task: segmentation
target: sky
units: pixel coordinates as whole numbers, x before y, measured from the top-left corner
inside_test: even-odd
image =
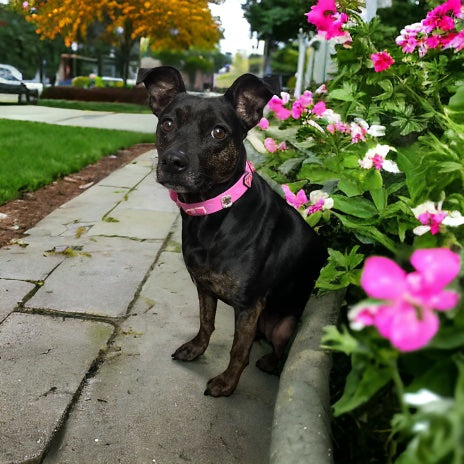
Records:
[[[241,0],[226,0],[220,5],[209,4],[212,12],[213,16],[219,16],[224,30],[224,39],[220,41],[220,47],[223,54],[229,52],[235,55],[237,51],[245,50],[248,54],[257,52],[256,48],[257,43],[256,39],[250,39],[250,30],[248,22],[244,17],[241,5],[245,1]],[[262,54],[262,43],[258,51]]]

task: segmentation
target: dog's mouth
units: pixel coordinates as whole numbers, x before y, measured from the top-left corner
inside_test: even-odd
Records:
[[[169,173],[165,173],[162,169],[157,169],[157,182],[159,183],[168,189],[181,194],[197,193],[203,190],[204,186],[204,179],[199,175],[195,175],[191,173],[186,172],[181,175],[173,175]]]

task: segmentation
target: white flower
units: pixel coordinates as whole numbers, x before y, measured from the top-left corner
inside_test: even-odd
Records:
[[[371,125],[369,125],[366,121],[361,118],[355,118],[354,121],[365,131],[371,136],[374,137],[380,137],[385,135],[385,130],[386,130],[385,126],[375,124]]]
[[[461,225],[464,224],[464,218],[459,211],[452,211],[448,212],[448,216],[444,219],[442,223],[449,226],[456,227]]]
[[[281,92],[281,96],[282,102],[283,105],[287,104],[290,100],[290,94],[286,92]]]
[[[386,130],[385,126],[372,124],[368,129],[367,132],[370,136],[375,137],[380,137],[385,136],[385,132]]]
[[[423,406],[427,404],[441,400],[440,396],[437,395],[429,390],[425,389],[421,389],[415,393],[406,393],[403,397],[406,404],[413,406]]]
[[[323,112],[322,117],[332,124],[341,123],[341,115],[337,113],[330,109],[328,109]]]

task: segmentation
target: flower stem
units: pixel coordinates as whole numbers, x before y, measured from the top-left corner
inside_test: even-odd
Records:
[[[408,409],[404,401],[404,385],[398,370],[397,358],[390,360],[390,365],[392,378],[396,391],[399,401],[401,409],[403,414],[409,415]]]

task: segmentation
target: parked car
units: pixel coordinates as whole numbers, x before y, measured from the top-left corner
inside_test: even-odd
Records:
[[[23,81],[21,73],[15,68],[9,65],[0,64],[0,98],[4,95],[14,96],[17,95],[18,103],[34,103],[38,99],[40,91],[42,88],[42,84],[40,84],[41,88],[39,89],[37,85],[39,83],[34,83],[28,84]]]

